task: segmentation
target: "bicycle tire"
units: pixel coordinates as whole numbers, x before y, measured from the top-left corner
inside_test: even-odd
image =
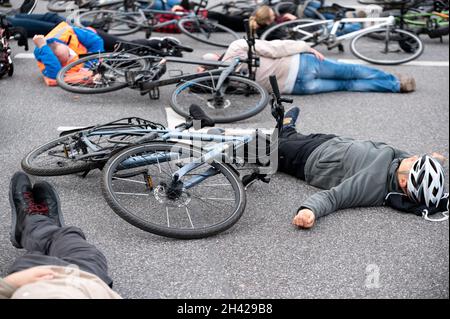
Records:
[[[259,84],[249,79],[237,76],[229,76],[228,78],[230,85],[230,94],[225,93],[229,100],[221,101],[229,105],[223,109],[215,109],[214,102],[205,99],[199,98],[199,93],[194,91],[197,89],[204,91],[200,92],[208,95],[212,94],[214,85],[211,81],[217,81],[220,75],[212,76],[201,77],[184,83],[178,86],[171,96],[170,104],[174,111],[184,117],[189,117],[189,108],[191,104],[197,104],[217,123],[229,123],[246,119],[251,117],[261,112],[267,105],[269,98],[267,91]],[[229,99],[233,94],[232,90],[239,87],[253,88],[260,96],[258,102],[246,111],[238,114],[235,112],[229,115],[224,112],[229,107],[233,107]],[[182,96],[179,101],[178,97],[186,90],[193,92],[191,96]],[[238,97],[237,101],[241,101],[243,96],[241,91],[235,91],[236,96]],[[251,102],[243,101],[246,105]],[[218,115],[219,112],[224,115]]]
[[[88,10],[74,15],[73,21],[74,25],[81,28],[88,27],[93,27],[98,29],[102,29],[103,31],[116,36],[121,36],[133,34],[137,32],[141,29],[138,18],[126,12],[123,12],[111,10]],[[103,16],[101,15],[108,16],[113,21],[116,19],[120,24],[118,25],[124,27],[116,29],[110,27],[106,28],[99,23],[103,22],[107,18],[101,17],[99,22],[95,22],[98,16]],[[92,22],[88,19],[89,15],[93,17],[94,21]],[[85,25],[87,21],[89,21],[88,25]],[[130,22],[126,23],[125,20]]]
[[[152,142],[128,148],[114,155],[107,163],[103,171],[102,184],[102,192],[105,199],[108,204],[116,214],[130,224],[142,230],[161,236],[179,239],[194,239],[203,238],[215,235],[228,229],[234,225],[240,218],[245,210],[246,202],[246,194],[243,185],[234,169],[228,164],[216,162],[211,163],[211,166],[219,170],[229,182],[238,199],[238,203],[229,217],[216,224],[196,229],[176,228],[162,226],[145,220],[134,214],[121,203],[118,197],[119,193],[115,194],[112,184],[113,176],[118,165],[131,156],[145,152],[161,152],[169,150],[173,150],[175,143],[165,142]],[[183,146],[189,148],[188,152],[199,152],[202,150]],[[148,210],[151,204],[148,200],[145,206]],[[156,193],[151,190],[147,190],[150,196]]]
[[[226,48],[234,41],[240,39],[239,35],[229,28],[213,22],[209,20],[205,19],[189,18],[185,18],[179,20],[177,24],[182,33],[193,39],[194,39],[203,43],[219,47]],[[219,39],[215,41],[208,40],[206,37],[198,36],[201,32],[196,32],[192,26],[197,23],[204,24],[200,28],[208,29],[207,31],[214,33],[227,34],[230,40]],[[215,31],[219,29],[219,32]],[[191,28],[191,30],[188,29]]]
[[[23,159],[21,163],[22,169],[27,173],[31,175],[40,176],[57,176],[68,175],[83,172],[91,169],[94,167],[93,163],[89,163],[84,161],[79,161],[76,165],[69,167],[65,167],[61,166],[57,167],[49,167],[49,164],[44,167],[36,166],[33,162],[35,158],[50,150],[55,147],[59,146],[63,142],[71,138],[72,134],[70,135],[64,136],[44,144],[36,148],[27,154]],[[58,165],[63,165],[61,164],[55,163]]]
[[[362,33],[352,39],[350,46],[351,52],[357,57],[361,59],[370,63],[381,65],[397,65],[412,61],[416,59],[423,54],[424,48],[423,42],[421,40],[418,36],[410,32],[401,29],[397,29],[379,28],[380,29],[370,30]],[[414,50],[413,55],[397,60],[383,60],[371,58],[367,56],[362,53],[356,48],[358,41],[362,39],[366,36],[374,41],[378,41],[379,44],[376,44],[382,46],[387,44],[383,40],[379,40],[377,35],[376,37],[372,34],[387,32],[388,30],[393,33],[396,33],[400,36],[394,36],[394,40],[389,41],[392,42],[398,42],[400,48],[405,52],[409,53],[406,45],[408,45],[410,50]],[[412,48],[413,44],[409,44],[405,42],[411,40],[416,42],[417,47]],[[377,52],[373,49],[367,51]],[[409,40],[406,38],[409,37]]]
[[[291,32],[286,32],[286,27],[289,31],[289,27],[294,27],[300,24],[312,24],[307,28],[311,28],[307,32],[312,32],[316,31],[321,30],[325,32],[327,31],[326,27],[320,20],[306,19],[297,19],[299,20],[288,21],[278,24],[270,28],[264,32],[261,36],[261,40],[268,40],[268,41],[277,39],[286,40],[301,40],[299,41],[308,40],[304,37],[301,37]],[[278,33],[278,35],[285,34],[285,36],[281,38],[273,35]]]
[[[124,78],[120,78],[122,82],[111,82],[115,85],[103,87],[75,86],[77,83],[73,80],[68,80],[73,83],[66,83],[66,75],[70,79],[71,70],[83,66],[90,61],[95,61],[103,58],[102,64],[109,60],[113,61],[121,58],[125,61],[128,59],[133,59],[141,65],[135,67],[140,71],[147,69],[149,63],[145,59],[141,59],[139,56],[127,53],[102,53],[100,54],[95,54],[88,56],[82,58],[69,64],[61,69],[58,74],[56,79],[59,86],[63,89],[70,92],[80,94],[96,94],[112,92],[122,89],[128,86]],[[123,77],[125,76],[124,71],[119,69],[113,74]],[[93,81],[86,78],[80,78],[79,81],[88,84],[85,82]],[[92,62],[92,69],[95,62]],[[100,69],[100,66],[96,67]],[[111,83],[107,84],[111,85]]]

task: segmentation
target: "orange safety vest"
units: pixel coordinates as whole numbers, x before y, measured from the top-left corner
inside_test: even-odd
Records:
[[[69,48],[73,50],[77,55],[74,57],[63,66],[67,65],[79,59],[79,55],[88,53],[84,45],[80,43],[76,34],[71,26],[65,22],[61,22],[51,31],[44,37],[47,39],[56,38],[68,45]],[[44,76],[44,80],[48,86],[56,86],[57,84],[56,80],[48,78]],[[79,65],[71,69],[69,73],[74,73],[80,71],[83,65]],[[45,69],[45,65],[38,61],[38,66],[42,73]],[[96,31],[92,29],[94,32]]]

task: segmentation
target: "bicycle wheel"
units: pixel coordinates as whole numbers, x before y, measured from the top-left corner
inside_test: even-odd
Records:
[[[147,69],[149,63],[144,59],[132,54],[126,53],[101,53],[87,56],[76,61],[62,68],[57,75],[57,82],[60,87],[67,91],[82,94],[90,94],[105,93],[115,91],[127,87],[128,85],[125,78],[125,71],[141,71]]]
[[[76,0],[50,0],[47,6],[48,11],[55,12],[66,12],[67,10],[74,9],[79,6]]]
[[[201,156],[201,150],[185,144],[178,144],[163,142],[153,142],[144,145],[127,148],[110,159],[105,167],[102,182],[103,195],[110,206],[119,216],[129,223],[145,231],[163,236],[181,239],[188,239],[201,238],[214,235],[229,228],[237,222],[245,209],[246,201],[246,196],[243,185],[230,165],[218,162],[205,163],[181,178],[179,183],[172,184],[172,174],[193,159]],[[186,183],[198,181],[191,186]]]
[[[422,41],[414,34],[405,30],[388,28],[382,28],[374,30],[361,33],[352,40],[350,47],[353,54],[361,59],[374,64],[391,65],[396,65],[408,62],[416,59],[424,52],[424,46]]]
[[[217,91],[216,89],[219,78],[219,75],[203,77],[187,81],[178,86],[172,95],[170,103],[171,107],[179,114],[185,117],[189,116],[189,109],[192,104],[197,104],[212,118],[218,123],[228,123],[245,119],[254,116],[263,110],[268,102],[268,94],[265,89],[255,82],[245,78],[236,76],[229,76],[222,87],[220,96],[215,97]]]
[[[320,21],[309,19],[300,19],[298,20],[288,21],[274,26],[270,28],[261,35],[261,40],[267,40],[269,41],[278,39],[283,40],[312,41],[316,37],[328,32],[327,25]]]
[[[93,11],[87,11],[76,14],[73,19],[74,24],[79,27],[91,27],[102,30],[112,35],[120,36],[132,34],[137,32],[141,29],[138,17],[129,13],[111,10],[95,10]]]
[[[58,176],[79,173],[93,168],[93,163],[87,161],[75,160],[74,155],[78,155],[85,154],[87,151],[80,148],[78,143],[77,134],[72,134],[67,136],[61,137],[38,147],[24,157],[21,163],[22,169],[29,174],[39,176]]]
[[[228,48],[229,44],[241,38],[232,30],[226,27],[206,19],[188,18],[178,20],[178,27],[180,28],[181,32],[190,37],[203,43],[209,44],[215,46],[224,48]]]

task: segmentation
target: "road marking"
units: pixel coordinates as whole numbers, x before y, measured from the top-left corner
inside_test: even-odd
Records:
[[[14,58],[17,59],[34,59],[35,57],[33,53],[19,53],[17,54],[16,54]]]
[[[186,119],[177,113],[171,108],[165,108],[167,118],[168,128],[173,129],[178,125],[186,122]]]
[[[433,67],[449,67],[449,62],[447,61],[413,61],[406,63],[405,63],[401,65],[410,66],[414,66]],[[357,59],[339,59],[338,61],[340,62],[347,63],[365,65],[373,65],[373,64]]]
[[[84,128],[83,126],[61,126],[57,128],[57,131],[60,132],[75,130],[78,130]]]

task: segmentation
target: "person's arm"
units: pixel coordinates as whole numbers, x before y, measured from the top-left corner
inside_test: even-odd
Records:
[[[104,52],[104,42],[102,38],[96,33],[93,31],[89,29],[84,29],[73,27],[74,31],[79,40],[86,48],[89,53],[93,53]]]
[[[59,71],[62,67],[60,62],[49,46],[48,47],[47,42],[43,35],[36,35],[33,39],[34,44],[35,43],[36,47],[34,51],[34,55],[36,60],[44,64],[45,68],[42,72],[45,77],[52,79],[56,79],[57,75]]]
[[[306,200],[306,202],[301,205],[300,209],[308,209],[312,211],[316,219],[342,209],[357,207],[378,206],[382,206],[385,195],[379,190],[384,189],[387,181],[382,179],[383,174],[379,174],[373,173],[369,174],[366,169],[364,170],[345,180],[339,185],[328,190],[318,192]]]

